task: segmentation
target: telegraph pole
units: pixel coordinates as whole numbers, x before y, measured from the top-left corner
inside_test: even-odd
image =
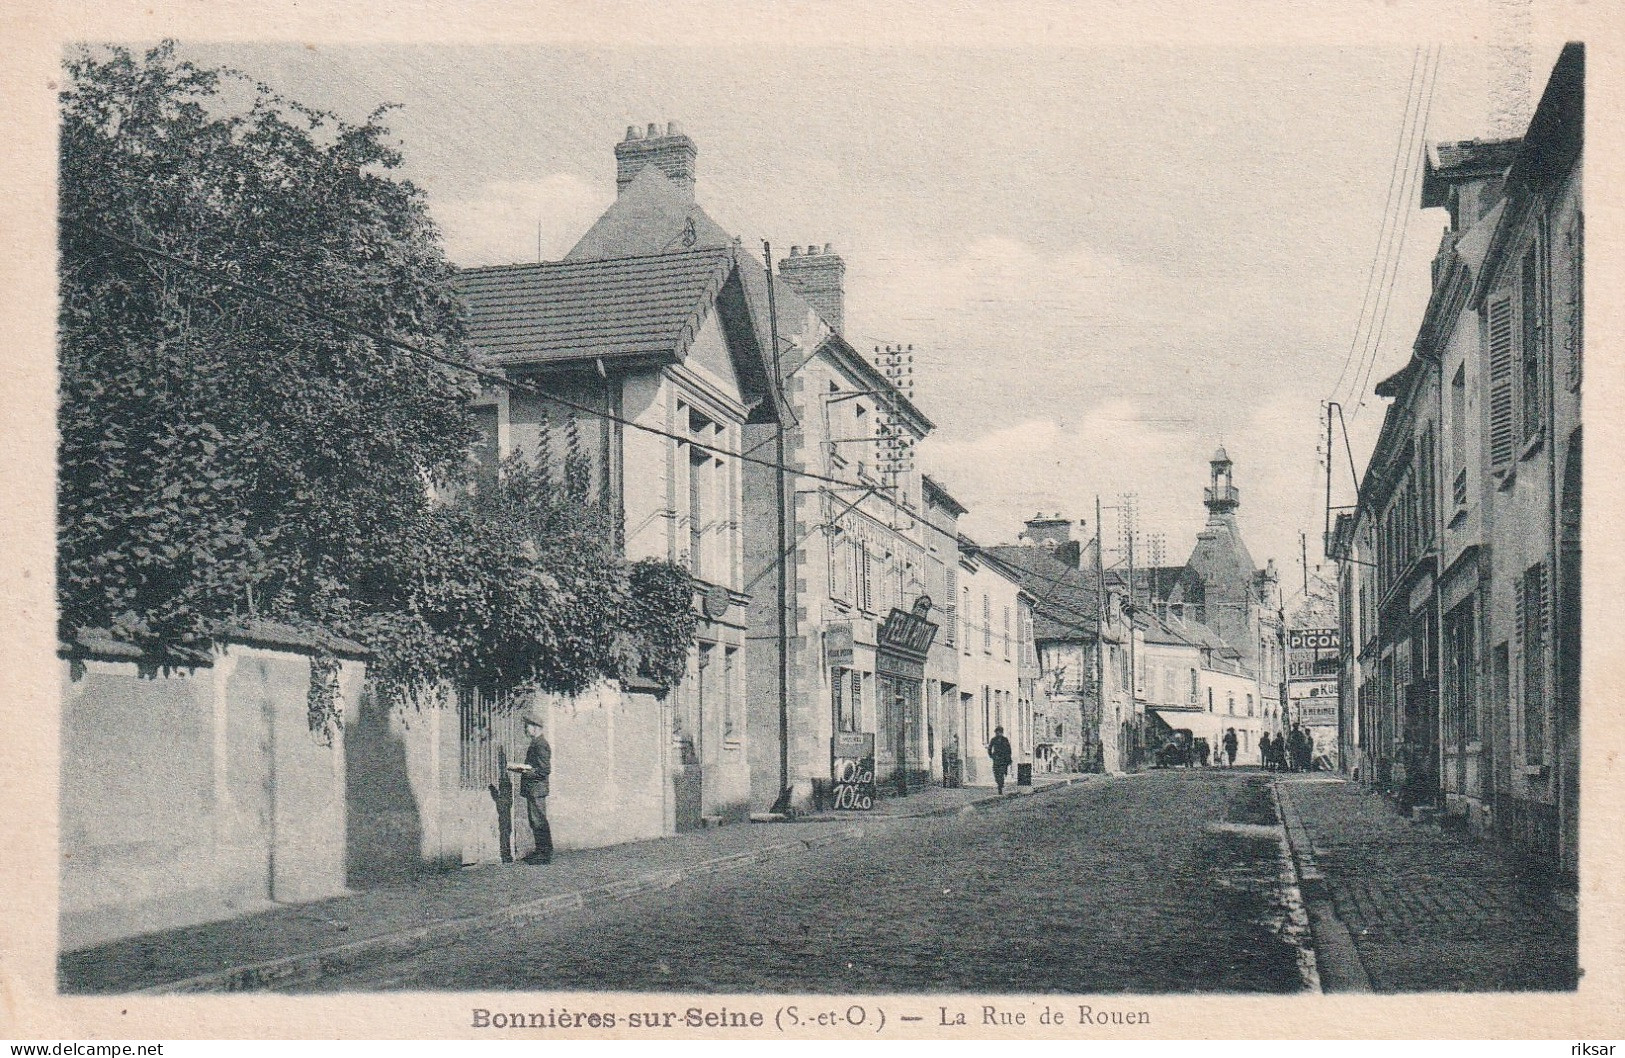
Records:
[[[775,284],[770,242],[763,240],[767,285],[769,318],[776,396],[779,406],[775,436],[775,479],[777,564],[777,625],[779,721],[780,804],[774,806],[775,810],[787,810],[791,797],[788,744],[789,726],[789,703],[788,610],[789,604],[787,524],[786,429],[784,419],[788,409],[784,391],[780,344],[777,327]]]
[[[1300,555],[1303,579],[1302,582],[1305,605],[1307,605],[1309,595],[1307,577],[1306,531],[1300,530]]]
[[[1102,729],[1105,717],[1104,664],[1104,640],[1106,617],[1106,605],[1101,528],[1102,506],[1097,493],[1096,503],[1095,566],[1097,593],[1097,629],[1095,654],[1097,717],[1095,726],[1097,739],[1102,738]],[[1101,742],[1102,766],[1104,771],[1104,746]]]

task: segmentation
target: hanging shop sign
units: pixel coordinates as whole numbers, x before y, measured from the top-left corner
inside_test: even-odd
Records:
[[[1334,697],[1303,700],[1295,705],[1298,722],[1306,726],[1325,727],[1335,727],[1338,723],[1338,702]]]
[[[855,654],[853,625],[849,622],[839,622],[827,625],[824,634],[825,659],[829,667],[853,668]]]
[[[1311,629],[1288,629],[1287,634],[1287,645],[1289,650],[1306,650],[1310,651],[1329,650],[1336,651],[1339,646],[1339,633],[1337,628],[1315,628]]]
[[[1334,700],[1338,694],[1338,686],[1335,680],[1321,680],[1294,681],[1290,688],[1290,697],[1294,702],[1315,699]]]
[[[864,811],[872,809],[875,797],[875,734],[865,732],[837,732],[832,739],[832,789],[834,806],[837,810]]]
[[[878,630],[877,645],[883,650],[924,660],[938,629],[937,625],[927,619],[930,607],[930,600],[923,596],[911,611],[893,608]]]

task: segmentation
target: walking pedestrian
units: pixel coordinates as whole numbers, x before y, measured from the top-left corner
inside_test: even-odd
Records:
[[[530,739],[523,765],[510,765],[510,769],[520,774],[520,793],[526,802],[528,821],[533,833],[535,849],[524,858],[524,862],[531,864],[551,863],[553,848],[550,826],[547,816],[546,802],[550,792],[550,782],[552,751],[544,732],[544,726],[538,714],[533,711],[526,714],[524,721],[525,730]]]
[[[1210,765],[1211,748],[1206,738],[1201,738],[1196,740],[1196,749],[1199,762],[1201,767],[1205,769]]]
[[[991,760],[998,794],[1002,795],[1006,777],[1012,761],[1012,749],[1001,725],[1000,726],[995,728],[995,735],[989,742],[987,748]]]
[[[1267,770],[1271,770],[1274,744],[1270,735],[1266,732],[1260,736],[1259,747],[1261,767]]]
[[[1237,752],[1238,744],[1237,736],[1234,728],[1227,728],[1223,740],[1223,746],[1226,758],[1226,767],[1234,767]]]

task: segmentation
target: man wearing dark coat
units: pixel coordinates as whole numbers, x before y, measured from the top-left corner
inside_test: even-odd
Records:
[[[1011,745],[1003,733],[1004,729],[1000,726],[995,728],[995,734],[988,744],[988,750],[992,765],[998,794],[1002,795],[1006,777],[1013,759]]]
[[[523,765],[510,766],[520,773],[520,793],[526,802],[528,821],[533,833],[535,850],[523,859],[529,864],[545,864],[551,861],[553,850],[550,826],[546,810],[546,801],[550,791],[551,760],[552,752],[544,733],[543,724],[538,716],[530,713],[524,721],[527,734],[531,736]]]

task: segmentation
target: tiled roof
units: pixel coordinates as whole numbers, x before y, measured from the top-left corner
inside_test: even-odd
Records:
[[[735,240],[694,201],[692,189],[682,189],[653,165],[645,165],[563,259],[570,262],[665,253],[670,251],[731,246]]]
[[[595,360],[671,362],[682,359],[723,283],[734,268],[733,249],[725,247],[621,258],[470,269],[457,275],[456,286],[469,306],[468,337],[477,355],[491,364],[509,366]]]
[[[998,545],[982,549],[1018,575],[1023,589],[1034,598],[1034,635],[1037,640],[1074,640],[1095,638],[1098,630],[1098,596],[1089,574],[1056,560],[1047,550],[1035,546]]]
[[[1478,140],[1435,143],[1428,148],[1420,199],[1422,209],[1447,205],[1447,190],[1450,185],[1462,181],[1500,175],[1511,166],[1517,154],[1520,143],[1519,139]]]

